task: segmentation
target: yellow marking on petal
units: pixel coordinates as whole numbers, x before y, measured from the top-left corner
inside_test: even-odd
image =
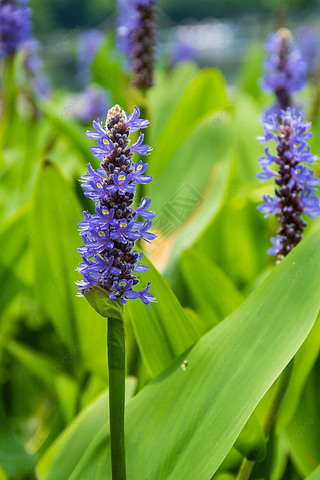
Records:
[[[137,170],[141,170],[142,169],[142,165],[138,165],[137,168]]]
[[[107,139],[103,139],[103,142],[104,144],[108,144],[109,142]]]
[[[120,224],[121,229],[122,227],[126,227],[127,225],[127,223],[123,222],[121,223]]]
[[[123,175],[119,175],[118,178],[118,180],[125,180],[126,177]]]
[[[109,215],[109,211],[106,209],[102,209],[102,213],[108,215]]]
[[[105,236],[105,233],[103,232],[99,232],[99,236]]]
[[[102,184],[100,183],[98,183],[96,184],[98,188],[102,188]]]
[[[119,281],[119,286],[125,286],[126,284],[126,282],[122,281],[120,283]]]

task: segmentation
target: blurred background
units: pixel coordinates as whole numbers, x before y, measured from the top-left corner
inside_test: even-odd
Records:
[[[178,41],[184,44],[184,55],[194,59],[202,66],[219,66],[230,83],[237,73],[249,43],[263,41],[268,33],[278,27],[285,25],[295,29],[302,24],[317,28],[319,27],[320,2],[316,0],[295,0],[284,2],[276,0],[233,0],[221,1],[201,0],[195,5],[194,1],[160,0],[158,4],[159,30],[158,56],[163,60],[175,50],[174,44]],[[49,0],[49,1],[32,0],[30,4],[33,10],[34,34],[42,43],[46,70],[57,86],[76,87],[76,43],[82,30],[95,29],[103,31],[113,28],[117,21],[115,2],[110,0],[76,1]]]

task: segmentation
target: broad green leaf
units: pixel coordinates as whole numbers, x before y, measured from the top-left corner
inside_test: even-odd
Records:
[[[129,318],[132,324],[142,358],[150,374],[154,377],[162,371],[179,355],[189,347],[195,343],[198,339],[208,328],[196,321],[192,321],[191,317],[185,313],[179,302],[167,283],[145,256],[142,262],[149,267],[149,271],[141,275],[141,281],[146,282],[151,282],[151,290],[157,298],[158,303],[152,304],[152,309],[148,309],[140,300],[129,302],[125,309],[125,313]]]
[[[262,427],[254,413],[248,418],[248,420],[236,441],[233,447],[245,457],[256,462],[262,461],[265,456],[266,452],[266,441]]]
[[[232,124],[228,121],[219,120],[215,113],[200,121],[187,138],[177,147],[160,174],[150,185],[149,193],[152,199],[152,207],[158,214],[170,216],[170,205],[178,201],[185,208],[180,214],[173,211],[171,215],[174,219],[177,227],[182,223],[179,217],[186,217],[195,207],[200,206],[215,186],[215,181],[222,166],[228,163],[227,159],[231,152],[234,139]],[[150,165],[154,163],[155,148],[150,157]],[[163,197],[163,192],[168,192],[170,196]],[[165,197],[166,203],[164,209],[163,206]]]
[[[320,344],[320,318],[319,315],[311,331],[303,344],[295,356],[293,370],[290,382],[278,414],[277,429],[278,433],[282,431],[288,424],[293,417],[298,406],[301,395],[307,379],[316,361],[319,354]]]
[[[54,387],[56,392],[60,407],[62,415],[64,419],[65,425],[71,421],[75,414],[76,409],[77,397],[79,394],[78,387],[75,380],[68,375],[61,373],[63,374],[56,374],[53,379]]]
[[[125,105],[125,97],[124,92],[126,91],[128,79],[124,75],[121,68],[121,60],[113,48],[112,36],[108,36],[95,55],[92,64],[92,72],[94,81],[110,92],[113,104],[118,103],[124,107]]]
[[[315,369],[309,377],[307,382],[297,410],[290,424],[286,429],[290,450],[290,454],[293,463],[302,477],[309,475],[320,463],[320,430],[319,426],[320,422],[319,412],[320,410],[319,387],[319,376]]]
[[[18,478],[25,475],[27,471],[32,473],[34,460],[32,456],[25,449],[21,441],[17,437],[11,429],[5,414],[3,407],[1,402],[0,407],[0,422],[1,426],[0,431],[0,464],[9,478]]]
[[[81,245],[81,238],[78,231],[78,223],[82,218],[80,206],[71,185],[65,180],[58,169],[51,162],[45,162],[39,173],[33,199],[33,208],[31,213],[32,243],[35,264],[36,278],[36,286],[39,300],[49,315],[58,333],[72,353],[76,350],[78,358],[74,358],[78,363],[81,357],[88,368],[97,370],[103,375],[105,371],[105,345],[101,339],[106,338],[106,322],[93,309],[84,298],[76,298],[77,288],[74,282],[81,278],[75,270],[81,259],[76,249]]]
[[[198,72],[198,69],[196,65],[192,63],[185,63],[181,64],[178,64],[173,70],[168,73],[159,72],[156,76],[155,86],[148,92],[151,113],[150,134],[150,143],[153,145],[162,131],[175,108],[193,79],[195,78]]]
[[[311,474],[306,477],[306,480],[320,480],[320,464],[319,467],[316,468]]]
[[[164,169],[174,153],[191,132],[198,125],[209,115],[220,110],[224,110],[229,104],[226,94],[223,77],[219,71],[214,69],[207,69],[200,72],[193,81],[174,110],[170,118],[163,129],[155,144],[150,167],[151,174],[157,177]]]
[[[39,352],[34,350],[27,346],[19,342],[11,340],[4,345],[6,349],[16,360],[20,362],[34,375],[44,383],[49,390],[53,390],[53,377],[55,365],[54,361],[43,354]]]
[[[261,89],[259,85],[259,81],[263,74],[263,69],[262,65],[264,56],[265,54],[260,43],[255,42],[247,49],[244,60],[241,72],[240,73],[240,86],[241,90],[251,95],[257,100],[261,99],[262,94]]]
[[[0,463],[0,480],[8,480],[8,478],[4,470],[1,465]]]
[[[299,244],[252,294],[240,308],[201,339],[197,344],[182,355],[128,404],[126,425],[128,480],[139,478],[163,479],[191,478],[195,480],[207,479],[214,474],[234,443],[257,404],[297,351],[310,331],[318,313],[320,305],[320,286],[317,280],[320,266],[320,233],[318,231]],[[96,480],[110,478],[110,465],[105,460],[110,457],[108,438],[108,428],[106,424],[89,447],[70,479],[75,480],[81,479]]]
[[[244,95],[240,95],[234,110],[234,117],[236,137],[237,147],[237,168],[239,177],[242,185],[260,186],[261,182],[256,175],[261,169],[258,159],[264,152],[264,148],[256,137],[263,132],[263,128],[261,124],[261,107],[255,103],[253,99]]]
[[[24,258],[26,254],[28,246],[30,234],[28,227],[28,216],[29,206],[25,206],[10,218],[1,224],[0,235],[0,281],[1,285],[0,294],[0,311],[3,311],[18,291],[23,290],[29,284],[30,276],[29,270],[23,274],[19,269],[19,265]]]
[[[156,265],[168,272],[176,269],[176,264],[181,251],[191,246],[203,232],[219,210],[223,202],[230,175],[233,156],[233,134],[230,122],[217,120],[216,115],[211,115],[199,124],[175,152],[166,167],[151,185],[149,194],[152,199],[152,207],[157,214],[152,227],[159,237],[152,242],[149,254]],[[164,202],[163,192],[169,192]]]
[[[66,428],[40,460],[36,469],[38,474],[39,480],[48,480],[67,479],[81,458],[88,446],[100,429],[101,425],[107,421],[108,417],[108,391],[100,395],[95,401],[91,403],[76,417],[72,421]],[[131,398],[134,393],[136,382],[134,378],[127,378],[126,383],[126,395],[127,401]]]
[[[218,266],[222,268],[240,289],[252,284],[252,280],[260,273],[270,259],[266,253],[268,247],[270,243],[270,234],[268,231],[268,225],[263,216],[256,208],[256,204],[246,197],[244,193],[238,185],[232,185],[225,193],[225,204],[197,242],[196,245],[212,259]]]
[[[203,253],[198,249],[193,248],[182,253],[180,261],[180,268],[182,275],[187,287],[188,299],[188,304],[203,318],[207,320],[211,328],[224,318],[234,311],[244,300],[244,298],[224,271],[216,265]]]

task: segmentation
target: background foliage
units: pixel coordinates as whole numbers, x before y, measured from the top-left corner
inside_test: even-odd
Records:
[[[143,282],[150,281],[158,302],[151,310],[133,300],[126,309],[127,375],[127,430],[128,478],[211,480],[233,480],[244,456],[256,461],[252,479],[319,479],[320,443],[319,350],[320,346],[319,221],[314,222],[304,241],[278,266],[266,254],[270,236],[277,229],[273,219],[264,220],[256,208],[266,190],[257,179],[257,158],[263,151],[255,137],[261,132],[260,114],[271,99],[261,93],[258,80],[263,56],[261,44],[253,43],[233,84],[228,86],[220,70],[184,62],[171,69],[159,61],[154,88],[149,92],[150,140],[154,150],[149,158],[150,170],[155,179],[148,192],[157,215],[154,228],[159,237],[146,250],[150,270],[143,274]],[[110,478],[107,399],[106,324],[83,298],[76,298],[80,239],[77,225],[84,209],[92,208],[84,197],[78,181],[89,161],[97,167],[84,132],[90,126],[76,119],[74,98],[57,89],[47,98],[37,98],[16,87],[9,125],[5,125],[0,174],[0,282],[0,479],[95,480]],[[93,81],[110,92],[111,103],[120,103],[129,112],[140,99],[130,86],[129,75],[109,33],[91,65]],[[76,18],[96,22],[101,13],[108,14],[108,3],[33,2],[37,29],[41,31],[39,17],[53,29],[57,24],[73,28]],[[273,398],[277,378],[294,356],[292,377],[277,421],[267,445],[262,432],[262,423]],[[223,15],[236,4],[200,2],[198,13]],[[179,21],[181,5],[171,0],[160,5]],[[304,94],[309,106],[315,92],[310,84]],[[317,122],[313,150],[320,156]],[[244,2],[240,8],[245,12],[252,3]],[[19,65],[17,61],[15,83],[19,83]]]

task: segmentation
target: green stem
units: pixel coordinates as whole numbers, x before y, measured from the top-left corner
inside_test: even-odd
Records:
[[[123,322],[114,318],[108,318],[108,331],[107,338],[108,354],[109,376],[109,408],[110,428],[111,450],[112,480],[126,480],[125,448],[124,425],[125,391],[125,335]]]
[[[293,362],[292,360],[282,373],[279,378],[274,398],[273,399],[263,426],[264,434],[265,438],[268,438],[274,425],[276,418],[282,403],[283,399],[288,387],[293,367]],[[240,467],[236,480],[248,480],[254,466],[254,462],[244,458]]]
[[[14,115],[15,92],[14,73],[14,56],[11,56],[5,59],[4,70],[5,68],[4,77],[4,88],[3,95],[4,93],[3,104],[3,115],[1,129],[1,145],[3,145],[5,139],[11,122]]]
[[[246,458],[244,458],[241,464],[236,480],[247,480],[250,476],[251,473],[254,466],[254,462],[249,460]]]

